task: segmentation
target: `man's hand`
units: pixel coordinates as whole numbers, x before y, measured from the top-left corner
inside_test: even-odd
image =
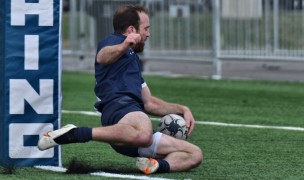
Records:
[[[189,108],[187,107],[185,107],[184,110],[183,115],[186,122],[186,125],[189,129],[188,135],[190,136],[192,133],[194,129],[195,121],[193,116]]]
[[[132,33],[128,34],[124,42],[124,44],[130,46],[128,47],[134,48],[137,43],[141,42],[141,38],[140,34],[135,33]]]

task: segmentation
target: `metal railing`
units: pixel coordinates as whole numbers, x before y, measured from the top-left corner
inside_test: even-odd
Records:
[[[64,55],[95,56],[96,45],[101,38],[113,32],[112,25],[112,16],[116,8],[123,4],[137,3],[145,5],[150,11],[151,36],[148,41],[145,51],[143,55],[147,60],[154,60],[158,59],[169,60],[177,60],[189,62],[198,61],[206,61],[214,64],[215,68],[214,76],[220,78],[220,61],[227,59],[267,60],[290,61],[304,61],[304,0],[85,0],[69,0],[69,11],[64,13],[63,20],[63,39]]]

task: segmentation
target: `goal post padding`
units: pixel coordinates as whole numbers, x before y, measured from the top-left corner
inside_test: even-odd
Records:
[[[61,166],[61,155],[60,148],[56,147],[45,151],[40,151],[37,147],[37,143],[40,137],[44,132],[53,130],[59,128],[61,119],[61,32],[61,7],[62,5],[60,0],[0,0],[1,5],[0,10],[0,22],[1,28],[0,33],[0,68],[1,72],[0,81],[1,88],[0,93],[0,103],[1,108],[0,113],[0,134],[1,132],[0,143],[1,148],[0,163],[1,166],[25,166],[44,165]]]

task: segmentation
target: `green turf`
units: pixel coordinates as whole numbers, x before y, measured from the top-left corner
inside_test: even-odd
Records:
[[[185,104],[191,108],[197,121],[210,121],[232,123],[304,127],[304,99],[303,83],[254,81],[221,80],[217,81],[197,78],[175,78],[151,76],[144,77],[153,94],[168,101]],[[181,179],[303,179],[304,175],[304,132],[281,130],[214,126],[197,124],[194,132],[189,141],[201,147],[204,153],[204,160],[201,166],[188,172],[159,174],[151,175],[151,177],[157,177]],[[81,162],[87,167],[93,167],[97,170],[136,175],[142,175],[134,168],[134,159],[117,154],[106,144],[94,142],[83,144],[66,145],[62,147],[63,167],[68,167],[71,161]],[[62,81],[63,97],[62,108],[66,110],[79,110],[92,111],[96,100],[93,89],[94,85],[94,79],[93,74],[64,72]],[[14,168],[13,174],[9,175],[2,174],[10,170],[1,168],[0,179],[110,179],[107,177],[92,176],[84,174],[65,174],[46,171],[28,167],[22,168]],[[62,124],[72,123],[78,126],[87,126],[92,127],[100,125],[100,117],[80,115],[62,114]]]

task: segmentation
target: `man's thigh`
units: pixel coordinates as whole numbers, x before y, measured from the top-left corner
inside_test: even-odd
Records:
[[[137,130],[143,131],[152,132],[152,125],[150,120],[148,116],[144,113],[140,111],[134,111],[136,112],[131,112],[125,115],[116,125],[121,126],[125,126],[126,128],[124,129],[134,129],[134,131],[139,131]],[[121,144],[115,143],[117,144],[111,144],[112,148],[117,152],[124,155],[132,157],[139,157],[140,155],[138,151],[138,147],[130,146],[122,146]],[[132,132],[129,132],[127,136],[129,135],[133,137]],[[119,133],[121,132],[116,132]]]
[[[133,127],[137,130],[140,130],[152,132],[153,130],[151,121],[147,114],[143,113],[145,112],[138,111],[134,111],[127,114],[118,122],[118,124],[125,125],[129,125]]]

